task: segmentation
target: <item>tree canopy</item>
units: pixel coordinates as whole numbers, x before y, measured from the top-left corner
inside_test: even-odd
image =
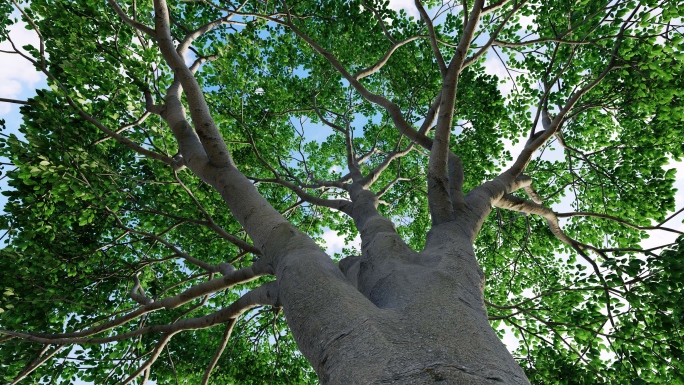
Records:
[[[533,384],[684,383],[683,324],[684,241],[644,251],[641,242],[664,232],[683,234],[673,221],[676,170],[668,165],[684,156],[684,3],[678,0],[552,1],[515,0],[454,2],[416,1],[414,15],[380,0],[279,1],[13,0],[0,4],[0,39],[13,47],[0,55],[21,55],[32,68],[45,74],[49,86],[24,103],[19,136],[0,126],[0,156],[10,160],[2,172],[11,187],[0,223],[0,382],[68,383],[76,378],[99,384],[154,383],[317,383],[317,377],[290,334],[278,301],[267,302],[275,273],[262,264],[265,248],[236,212],[198,170],[193,147],[184,143],[187,134],[196,138],[215,166],[226,151],[240,172],[284,219],[319,243],[330,230],[351,242],[359,233],[349,208],[361,188],[377,197],[377,210],[392,223],[411,250],[423,250],[429,228],[451,220],[471,199],[489,210],[473,223],[474,249],[485,278],[485,298],[489,319],[498,334],[518,341],[512,353]],[[16,46],[8,29],[22,19],[40,38],[39,46]],[[331,259],[363,254],[349,245]],[[493,75],[487,65],[497,65],[505,74]]]

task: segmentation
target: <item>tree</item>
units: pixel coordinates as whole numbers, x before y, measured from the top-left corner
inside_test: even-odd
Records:
[[[277,2],[89,0],[12,0],[2,5],[2,40],[47,78],[49,87],[23,103],[22,137],[3,133],[1,155],[11,160],[6,175],[11,186],[2,223],[0,322],[0,375],[5,382],[66,383],[77,377],[96,383],[233,383],[416,384],[439,383],[507,384],[682,383],[682,280],[684,243],[643,250],[640,244],[650,233],[683,233],[672,228],[675,170],[664,167],[684,153],[684,87],[682,18],[684,6],[680,1],[475,1],[459,3],[415,0],[416,18],[374,0]],[[361,246],[330,257],[318,246],[325,231],[335,231],[350,241],[359,234]],[[16,20],[16,11],[41,40],[37,46],[16,46],[8,29]],[[500,61],[513,91],[502,96],[498,77],[487,74],[484,59]],[[500,339],[507,332],[520,344],[511,355]]]

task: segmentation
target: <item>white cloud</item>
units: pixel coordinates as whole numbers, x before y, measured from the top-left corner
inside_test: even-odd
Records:
[[[537,24],[536,26],[535,20],[535,16],[532,15],[528,16],[521,15],[519,18],[519,22],[521,25],[523,30],[529,29],[533,31],[536,30]]]
[[[344,238],[338,235],[336,231],[328,229],[323,233],[322,237],[325,243],[326,252],[328,255],[332,255],[335,253],[341,253],[343,247],[348,247],[352,246],[360,250],[361,239],[358,235],[350,244],[346,244]]]
[[[392,9],[398,12],[402,9],[410,16],[413,16],[419,19],[420,15],[415,5],[413,0],[390,0],[389,3],[388,8]]]
[[[194,62],[196,58],[195,54],[190,50],[186,50],[183,56],[185,63],[189,68]]]
[[[11,99],[20,99],[22,94],[33,91],[36,85],[45,79],[45,76],[37,71],[32,65],[18,54],[14,54],[0,53],[0,97]],[[23,46],[30,44],[37,48],[39,40],[35,32],[25,29],[26,23],[19,22],[9,27],[9,36],[13,41],[15,46],[19,49]],[[0,103],[0,116],[8,115],[12,110],[12,104],[6,103]],[[11,45],[8,41],[0,42],[0,50],[5,51],[12,51],[13,49]]]
[[[677,170],[676,175],[676,180],[673,187],[678,190],[675,195],[675,211],[684,208],[684,161],[679,162],[673,162],[663,168],[666,169],[674,168]],[[641,247],[647,249],[660,246],[674,242],[679,234],[665,231],[659,231],[649,231],[650,238],[647,239],[641,242]],[[662,226],[684,232],[684,223],[681,222],[684,220],[684,211],[668,221]]]
[[[488,51],[484,65],[486,74],[497,76],[501,82],[498,87],[503,96],[506,97],[514,90],[514,84],[513,80],[517,78],[520,74],[520,73],[513,71],[508,71],[502,61],[507,60],[507,56],[500,52],[498,56],[492,51]]]

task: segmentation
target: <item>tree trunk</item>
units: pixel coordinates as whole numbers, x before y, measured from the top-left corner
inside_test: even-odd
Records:
[[[362,236],[363,256],[346,258],[339,264],[347,279],[340,282],[337,272],[328,271],[329,281],[326,285],[309,286],[318,274],[312,274],[311,263],[322,259],[300,253],[279,267],[277,273],[285,315],[300,349],[316,370],[322,384],[530,384],[523,372],[491,327],[488,321],[483,299],[484,276],[476,260],[470,239],[458,224],[451,222],[433,228],[428,235],[428,246],[419,253],[409,249],[393,231],[368,232],[369,226],[380,228],[390,222],[383,218],[366,222],[366,239]]]

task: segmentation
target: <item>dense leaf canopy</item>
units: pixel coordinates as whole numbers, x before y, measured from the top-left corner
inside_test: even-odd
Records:
[[[260,253],[217,191],[180,164],[179,147],[161,106],[174,84],[174,73],[152,35],[156,11],[151,1],[49,0],[13,1],[0,3],[0,41],[13,42],[8,28],[21,20],[41,37],[41,46],[12,47],[48,79],[48,85],[21,107],[23,119],[17,136],[13,127],[0,127],[0,155],[11,162],[2,172],[11,187],[0,223],[0,334],[0,383],[25,377],[25,383],[68,383],[77,377],[98,384],[122,383],[153,357],[157,360],[144,374],[159,384],[200,383],[216,352],[210,383],[317,383],[316,376],[298,349],[277,306],[251,309],[236,321],[178,332],[166,345],[158,344],[163,335],[145,326],[175,324],[215,313],[273,277],[266,276],[198,296],[177,306],[139,313],[125,322],[115,321],[146,306],[146,300],[162,301],[225,274],[226,262],[241,270],[257,262]],[[680,1],[488,1],[460,72],[448,144],[463,164],[465,193],[502,173],[534,140],[544,140],[524,169],[532,185],[506,196],[484,221],[474,246],[486,278],[485,298],[494,330],[518,341],[513,353],[534,384],[684,383],[683,294],[684,242],[644,252],[640,243],[673,227],[675,170],[667,164],[684,156],[684,4]],[[392,220],[409,246],[420,251],[432,222],[428,186],[430,150],[398,126],[405,124],[421,137],[434,138],[433,118],[444,80],[442,67],[452,61],[465,28],[462,4],[428,0],[421,4],[431,21],[389,8],[386,1],[331,0],[290,2],[205,0],[190,2],[168,1],[172,35],[178,47],[190,42],[183,59],[194,69],[211,114],[237,166],[276,210],[317,242],[330,230],[351,241],[358,235],[353,220],[336,208],[347,198],[354,168],[372,181],[368,188],[379,196],[381,213]],[[48,342],[52,334],[81,332],[113,320],[116,325],[96,333]],[[331,259],[361,253],[351,245]],[[509,76],[493,76],[490,65],[498,65]]]

